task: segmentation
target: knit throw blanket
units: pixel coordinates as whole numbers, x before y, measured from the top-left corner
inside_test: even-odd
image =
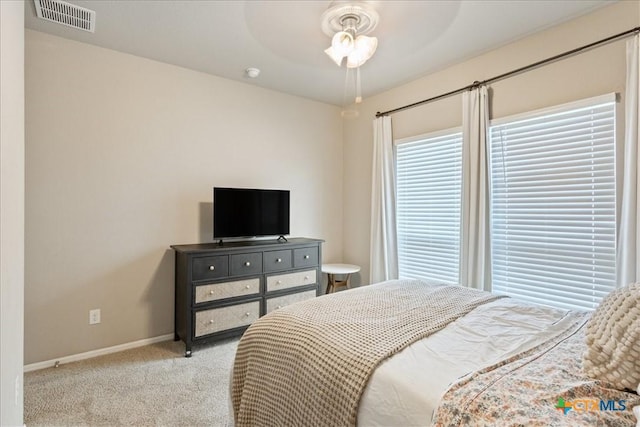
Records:
[[[373,371],[381,362],[416,341],[432,334],[480,305],[499,298],[488,293],[458,286],[433,286],[418,280],[396,280],[320,297],[284,307],[261,318],[247,329],[239,343],[234,366],[232,384],[232,400],[236,426],[291,426],[314,425],[338,426],[355,425],[360,398]]]

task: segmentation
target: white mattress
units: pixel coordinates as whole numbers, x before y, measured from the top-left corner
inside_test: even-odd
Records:
[[[429,425],[441,398],[451,383],[465,375],[535,346],[565,330],[570,322],[566,317],[567,311],[527,304],[504,298],[481,306],[431,336],[417,342],[385,361],[375,370],[362,396],[358,414],[358,426],[419,426]]]

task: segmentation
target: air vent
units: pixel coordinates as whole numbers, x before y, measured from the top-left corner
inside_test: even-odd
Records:
[[[46,20],[93,33],[95,29],[96,12],[82,7],[81,7],[59,0],[34,0],[37,16]]]

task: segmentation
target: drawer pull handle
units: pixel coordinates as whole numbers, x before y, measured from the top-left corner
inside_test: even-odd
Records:
[[[277,309],[281,309],[282,307],[283,306],[279,305],[278,304]]]
[[[215,267],[216,266],[213,265],[209,266],[209,270],[212,271],[216,270],[215,269]]]
[[[244,265],[248,267],[249,266],[252,264],[248,261],[247,262],[246,261]]]
[[[309,276],[304,276],[304,280],[309,280]]]
[[[248,312],[246,313],[245,314],[246,317],[250,317],[250,312]]]
[[[283,281],[279,280],[275,283],[278,285],[282,284],[282,282]]]
[[[245,289],[249,290],[247,289],[250,289],[250,285],[246,285],[245,288]]]
[[[214,293],[214,290],[210,290],[209,294],[212,295],[214,295],[215,291]]]
[[[279,263],[283,262],[282,261],[282,259],[281,258],[277,258],[276,262]]]
[[[214,322],[214,320],[212,319],[208,322],[211,324],[215,323]]]
[[[305,259],[309,259],[309,255],[304,255],[303,259],[304,258]]]

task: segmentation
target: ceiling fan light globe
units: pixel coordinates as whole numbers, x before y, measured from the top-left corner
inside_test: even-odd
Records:
[[[334,52],[339,55],[343,57],[348,55],[354,48],[355,42],[353,36],[349,32],[343,31],[338,31],[333,37],[331,46]]]
[[[354,48],[347,58],[347,67],[352,68],[356,68],[363,65],[366,61],[372,57],[376,50],[378,41],[376,37],[361,36],[356,37]]]
[[[354,50],[357,50],[363,52],[363,55],[368,59],[372,57],[375,52],[377,48],[378,43],[378,39],[375,37],[370,37],[361,35],[356,38],[354,45]]]
[[[336,53],[332,47],[328,47],[324,52],[340,67],[342,64],[344,57],[344,56],[336,54]]]
[[[361,66],[368,60],[358,53],[354,51],[347,58],[347,62],[346,64],[348,68],[356,68]]]

